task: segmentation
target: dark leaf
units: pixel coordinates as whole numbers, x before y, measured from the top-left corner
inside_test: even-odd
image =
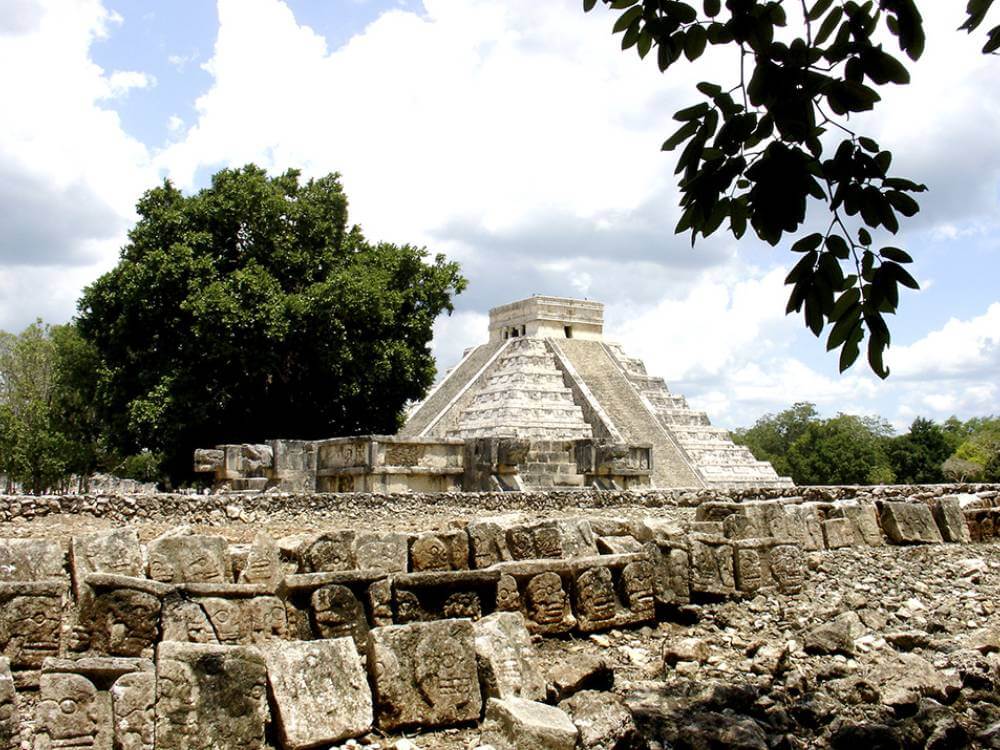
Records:
[[[908,253],[899,248],[889,246],[880,249],[879,254],[885,259],[902,263],[911,263],[913,259]]]
[[[642,7],[639,5],[630,8],[618,18],[613,27],[613,33],[616,34],[624,31],[635,21],[639,20],[642,15]]]

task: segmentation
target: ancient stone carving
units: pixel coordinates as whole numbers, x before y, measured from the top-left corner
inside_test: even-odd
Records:
[[[260,750],[264,748],[264,727],[267,714],[266,689],[266,670],[263,657],[256,649],[242,646],[224,646],[171,642],[163,642],[157,652],[156,745],[159,750]]]
[[[244,643],[257,644],[264,644],[276,639],[285,639],[289,634],[287,613],[283,602],[279,598],[272,596],[263,596],[247,599],[243,606],[243,617],[247,629],[244,638]]]
[[[924,502],[885,502],[879,507],[883,530],[891,543],[902,544],[941,543],[943,539],[929,507]]]
[[[637,560],[624,566],[621,575],[621,585],[624,591],[623,599],[627,608],[635,617],[645,619],[655,619],[654,580],[654,571],[651,563],[644,560]]]
[[[100,693],[92,682],[81,674],[58,673],[43,673],[40,678],[39,701],[36,710],[36,722],[34,744],[35,750],[47,750],[51,748],[85,748],[96,750],[112,750],[111,706],[109,696],[105,693]]]
[[[500,574],[496,571],[480,571],[476,570],[416,573],[396,576],[392,578],[396,611],[396,622],[401,623],[463,617],[475,620],[482,616],[485,602],[492,608],[496,598],[496,587]]]
[[[736,589],[746,592],[753,592],[768,584],[768,575],[765,569],[766,565],[761,550],[756,547],[743,544],[737,544],[734,550],[734,573]]]
[[[805,563],[801,549],[795,545],[781,544],[770,548],[769,562],[771,574],[781,592],[790,594],[799,593],[802,589],[805,579]]]
[[[16,588],[0,597],[0,648],[13,667],[38,669],[45,658],[59,655],[61,639],[62,596],[49,594],[37,595],[32,593],[18,594]]]
[[[497,611],[512,612],[516,612],[522,610],[522,602],[516,579],[512,576],[503,573],[500,578],[497,585],[496,606]]]
[[[525,587],[523,598],[528,619],[528,627],[532,632],[545,633],[567,632],[577,623],[572,613],[568,597],[563,585],[563,581],[559,574],[550,571],[540,573],[530,578]]]
[[[283,747],[295,750],[333,743],[366,733],[371,727],[373,719],[372,697],[360,656],[350,638],[335,638],[331,640],[304,642],[287,642],[273,645],[266,652],[269,679],[277,711]]]
[[[226,540],[220,536],[192,535],[162,536],[150,542],[147,547],[149,562],[149,577],[154,580],[170,583],[197,582],[232,582],[231,567]]]
[[[14,682],[10,667],[9,659],[0,656],[0,750],[13,750],[17,747],[20,728]]]
[[[393,624],[392,600],[393,596],[391,583],[387,578],[370,583],[368,590],[368,598],[372,625],[379,627]]]
[[[406,573],[408,566],[409,548],[407,536],[402,534],[390,534],[384,535],[364,534],[357,537],[355,548],[355,556],[358,569],[377,570],[389,573],[401,572]]]
[[[265,534],[257,534],[254,539],[247,554],[246,563],[238,578],[239,583],[255,584],[266,584],[273,585],[281,576],[281,570],[278,546],[271,537]]]
[[[110,690],[114,732],[116,750],[154,750],[156,675],[151,671],[126,674],[116,680]]]
[[[971,539],[968,525],[963,514],[959,499],[954,497],[944,497],[935,499],[931,507],[933,516],[944,541],[955,543],[968,543]]]
[[[75,651],[91,651],[98,655],[139,656],[154,646],[158,637],[161,605],[157,596],[138,590],[122,588],[93,592],[80,599],[77,626],[73,632],[74,638],[70,648]]]
[[[487,696],[503,698],[520,697],[532,700],[544,700],[546,691],[545,681],[535,662],[529,634],[522,615],[514,612],[497,612],[474,623],[476,652],[480,678]]]
[[[138,536],[134,529],[120,528],[109,531],[73,537],[70,546],[70,560],[74,589],[78,598],[82,595],[84,580],[87,575],[93,573],[102,573],[134,577],[143,577],[143,561]]]
[[[355,532],[351,530],[337,530],[324,533],[311,542],[305,549],[303,555],[303,569],[308,572],[344,571],[353,569],[357,567],[353,551]]]
[[[821,523],[823,531],[824,542],[827,549],[837,549],[847,547],[854,546],[856,542],[855,529],[853,524],[849,518],[828,518]]]
[[[238,645],[243,642],[245,630],[246,630],[240,601],[213,597],[199,598],[198,603],[208,618],[211,624],[218,642],[227,645]]]
[[[64,560],[64,553],[58,541],[43,539],[0,539],[0,581],[23,582],[65,577]]]
[[[171,597],[164,601],[162,608],[162,640],[167,641],[178,641],[196,643],[218,643],[214,629],[204,609],[197,603],[176,597]]]
[[[324,639],[340,638],[347,636],[352,637],[360,649],[366,646],[369,628],[363,604],[349,587],[341,585],[328,585],[315,590],[311,597],[311,603],[316,632]],[[391,619],[391,607],[388,615]]]
[[[372,629],[369,640],[368,660],[373,676],[379,723],[385,730],[414,725],[440,726],[478,719],[481,708],[481,698],[476,666],[473,627],[468,620],[441,620],[436,622],[416,623]]]
[[[612,574],[607,567],[596,567],[585,571],[577,577],[576,586],[577,597],[575,611],[578,617],[580,629],[586,631],[602,629],[614,623],[617,607]]]
[[[464,570],[469,568],[469,541],[466,533],[457,531],[420,534],[414,539],[410,548],[410,567],[414,572],[433,571]]]
[[[691,534],[690,543],[690,584],[692,592],[696,592],[717,595],[729,595],[735,592],[735,583],[733,565],[733,553],[732,546],[722,541],[716,541],[704,535]]]

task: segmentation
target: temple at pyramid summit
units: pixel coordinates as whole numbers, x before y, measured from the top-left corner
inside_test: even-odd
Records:
[[[535,296],[491,309],[488,341],[467,351],[423,402],[412,410],[399,436],[421,438],[517,437],[545,447],[540,452],[572,451],[573,440],[594,439],[616,445],[650,446],[652,487],[715,487],[788,485],[791,481],[778,476],[769,463],[756,460],[747,448],[734,444],[726,430],[712,426],[705,412],[692,410],[683,396],[671,393],[662,378],[648,374],[642,361],[628,356],[619,345],[603,338],[603,304],[595,301],[547,296]],[[532,476],[543,466],[528,457],[525,484],[546,484],[543,476]]]
[[[322,440],[273,440],[260,444],[222,445],[194,452],[195,471],[214,474],[216,488],[240,491],[272,489],[312,492],[387,492],[520,491],[593,487],[606,490],[653,488],[723,489],[792,486],[791,479],[780,477],[769,463],[755,459],[747,448],[734,444],[726,430],[712,426],[705,412],[692,410],[683,396],[671,393],[663,379],[648,374],[643,363],[603,336],[603,304],[594,301],[547,296],[536,296],[491,309],[487,342],[466,351],[422,402],[413,406],[399,434],[338,437]]]

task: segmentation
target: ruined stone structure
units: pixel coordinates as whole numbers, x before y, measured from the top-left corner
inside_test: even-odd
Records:
[[[670,393],[662,378],[648,375],[642,362],[626,355],[620,346],[603,338],[603,305],[597,302],[557,297],[535,296],[490,310],[489,342],[470,349],[421,404],[412,410],[400,436],[414,438],[518,437],[533,441],[523,475],[525,484],[533,487],[549,467],[532,458],[572,450],[571,441],[592,437],[616,446],[651,446],[652,460],[651,484],[656,487],[730,487],[792,484],[765,462],[757,461],[745,447],[735,445],[724,429],[712,427],[706,414],[690,409],[684,397]],[[556,485],[571,486],[574,480],[568,477]]]
[[[0,538],[0,748],[94,748],[100,750],[230,750],[322,747],[371,732],[464,725],[482,720],[482,736],[496,747],[594,748],[582,739],[587,728],[571,720],[575,704],[562,700],[581,689],[545,681],[531,637],[597,633],[651,624],[680,605],[731,598],[796,595],[807,586],[806,554],[897,545],[969,544],[996,535],[997,491],[977,495],[939,495],[923,500],[801,502],[801,497],[739,503],[719,497],[686,518],[579,516],[539,520],[517,515],[485,516],[438,530],[380,532],[365,528],[332,528],[278,540],[259,533],[250,544],[230,544],[224,537],[179,526],[143,544],[135,529],[125,526],[71,537],[67,546],[53,539]],[[593,706],[578,692],[579,711],[587,716],[614,697],[602,693]],[[671,664],[689,656],[681,643],[663,657]]]

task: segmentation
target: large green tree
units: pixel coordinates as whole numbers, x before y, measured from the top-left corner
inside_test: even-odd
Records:
[[[881,420],[844,414],[840,414],[831,419],[811,422],[803,433],[791,446],[787,457],[792,477],[797,484],[813,485],[826,484],[858,484],[891,483],[894,479],[884,448],[884,441],[891,429]]]
[[[761,240],[775,245],[804,226],[810,205],[825,209],[824,230],[800,237],[790,249],[802,255],[785,281],[792,287],[786,311],[802,311],[807,326],[817,337],[828,327],[827,349],[839,349],[841,371],[854,364],[866,335],[870,367],[882,378],[889,374],[882,357],[891,340],[887,319],[899,306],[900,287],[918,288],[905,266],[913,259],[902,249],[876,240],[881,232],[898,233],[901,217],[912,217],[920,208],[913,196],[927,187],[891,172],[893,152],[852,127],[851,115],[877,108],[880,87],[909,83],[907,64],[884,47],[890,39],[911,62],[920,59],[925,43],[924,23],[916,0],[725,0],[600,0],[619,13],[612,31],[622,34],[622,47],[653,58],[661,71],[702,56],[708,46],[724,48],[734,62],[730,80],[697,84],[702,100],[675,113],[681,127],[663,143],[664,151],[684,146],[677,163],[682,213],[675,231],[708,236],[728,221],[728,230],[738,239],[750,228]],[[974,33],[985,20],[994,0],[968,0],[961,29]],[[987,30],[982,52],[996,55],[1000,49],[1000,25]],[[584,11],[594,9],[599,0],[583,0]]]
[[[800,402],[776,414],[767,414],[759,418],[751,428],[734,430],[732,434],[734,441],[748,447],[757,459],[770,462],[777,472],[783,476],[791,474],[791,467],[788,460],[788,454],[791,447],[807,430],[809,426],[819,418],[814,403]]]
[[[164,454],[166,470],[177,480],[188,475],[194,447],[281,437],[312,438],[368,432],[395,432],[406,402],[423,396],[436,374],[429,346],[434,320],[466,285],[456,265],[416,247],[368,242],[357,227],[349,228],[346,197],[337,174],[301,182],[297,170],[270,178],[263,169],[251,165],[217,172],[208,188],[185,196],[168,181],[146,193],[137,204],[139,218],[115,268],[86,289],[79,304],[78,328],[96,347],[101,357],[97,401],[113,447],[126,455],[146,449]]]
[[[931,420],[917,417],[913,422],[908,433],[893,438],[886,443],[886,452],[897,481],[903,483],[921,484],[942,482],[945,478],[942,467],[953,451],[952,447],[943,428]]]

